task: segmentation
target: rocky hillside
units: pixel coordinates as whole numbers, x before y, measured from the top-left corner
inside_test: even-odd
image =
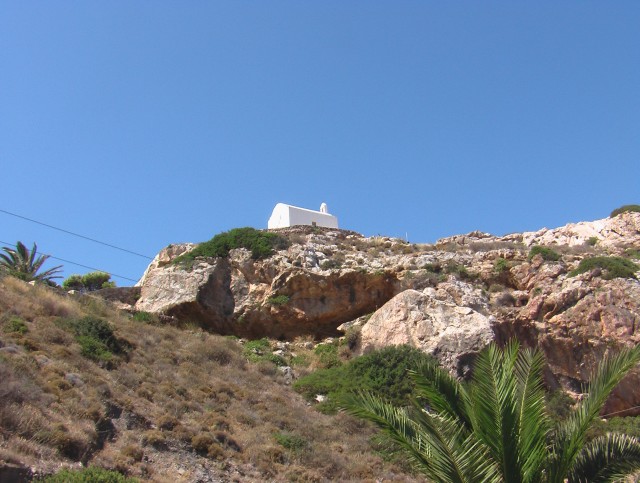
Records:
[[[542,347],[548,360],[548,386],[579,392],[592,367],[607,351],[640,341],[636,328],[640,320],[640,285],[635,278],[637,268],[632,260],[640,256],[640,213],[624,213],[612,218],[499,237],[477,232],[443,239],[432,245],[417,245],[386,237],[367,238],[350,231],[300,227],[275,231],[289,241],[288,246],[263,259],[256,259],[244,248],[232,249],[227,257],[196,258],[189,266],[174,262],[177,257],[194,249],[194,243],[167,246],[155,258],[140,281],[140,295],[134,310],[159,314],[173,322],[197,324],[209,331],[251,338],[267,336],[285,341],[304,334],[318,338],[339,335],[347,331],[357,334],[357,350],[362,352],[392,344],[410,344],[434,355],[458,375],[465,376],[476,353],[490,341],[518,337],[525,345]],[[636,413],[640,404],[639,377],[628,378],[608,404],[607,412],[631,409],[627,414]]]

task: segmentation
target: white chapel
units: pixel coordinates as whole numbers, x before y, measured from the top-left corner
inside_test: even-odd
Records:
[[[298,225],[308,225],[331,228],[338,228],[338,221],[336,217],[328,213],[328,208],[326,203],[322,203],[319,211],[302,208],[282,203],[278,203],[274,208],[271,216],[268,221],[268,228],[283,228]]]

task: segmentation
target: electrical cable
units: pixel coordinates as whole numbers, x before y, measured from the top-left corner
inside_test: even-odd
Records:
[[[16,214],[0,208],[0,212],[34,223],[71,235],[96,243],[112,248],[134,255],[150,260],[154,258],[123,248],[89,237],[45,223],[20,215]]]

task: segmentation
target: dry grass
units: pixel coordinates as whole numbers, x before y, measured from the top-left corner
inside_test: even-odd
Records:
[[[94,297],[70,297],[45,287],[31,286],[10,278],[0,279],[0,326],[12,317],[20,317],[27,329],[26,333],[0,331],[0,461],[32,465],[47,472],[60,465],[81,461],[121,471],[149,481],[188,481],[199,469],[226,481],[237,477],[244,481],[379,481],[418,481],[403,468],[384,461],[373,450],[371,440],[374,433],[370,427],[343,414],[331,416],[318,413],[287,385],[281,371],[268,361],[250,363],[243,357],[243,348],[237,341],[196,330],[187,330],[138,322]],[[110,368],[82,356],[80,346],[63,321],[88,315],[106,318],[126,351]],[[301,339],[292,343],[296,373],[317,363],[309,341]],[[297,445],[287,445],[290,437]]]

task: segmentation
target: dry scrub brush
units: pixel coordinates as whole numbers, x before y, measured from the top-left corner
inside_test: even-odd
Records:
[[[137,321],[93,296],[68,296],[50,288],[29,285],[5,276],[0,284],[0,461],[30,465],[48,473],[62,465],[89,463],[152,481],[180,480],[179,468],[189,468],[189,476],[198,468],[224,480],[230,468],[242,468],[245,481],[360,481],[378,478],[414,482],[414,478],[372,451],[373,429],[345,415],[329,416],[318,413],[289,387],[277,366],[265,359],[255,363],[248,361],[238,341],[197,330],[188,330]],[[85,356],[73,324],[86,317],[103,320],[123,350],[110,365]],[[314,364],[313,351],[300,348],[298,352]]]

